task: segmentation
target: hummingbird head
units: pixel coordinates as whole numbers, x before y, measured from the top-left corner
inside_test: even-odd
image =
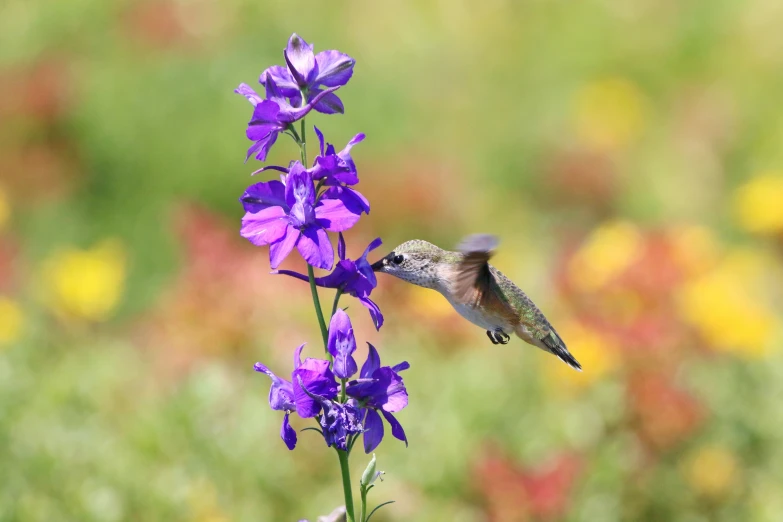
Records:
[[[439,265],[445,251],[430,243],[422,240],[411,240],[400,245],[383,258],[372,265],[373,271],[389,274],[414,284],[429,288],[436,288],[440,280]]]

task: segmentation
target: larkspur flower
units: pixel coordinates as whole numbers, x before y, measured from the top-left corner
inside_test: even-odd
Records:
[[[302,384],[314,394],[324,397],[335,398],[337,394],[337,384],[333,374],[329,367],[329,361],[310,358],[301,361],[301,354],[304,344],[298,347],[294,355],[294,368],[291,381],[282,378],[273,373],[268,367],[259,362],[254,365],[255,371],[266,374],[272,381],[269,396],[269,404],[272,409],[285,412],[280,434],[287,447],[291,450],[295,448],[297,437],[296,433],[290,425],[289,420],[290,413],[295,411],[301,418],[309,418],[317,416],[321,411],[321,403],[303,390]]]
[[[339,87],[334,87],[321,91],[302,107],[294,108],[286,99],[274,81],[270,80],[265,83],[266,99],[262,99],[251,87],[243,83],[239,85],[235,92],[246,97],[254,107],[254,111],[246,131],[246,137],[255,143],[247,150],[246,160],[256,153],[256,159],[261,161],[265,160],[271,147],[276,141],[279,134],[291,128],[292,123],[303,118],[325,97]]]
[[[283,95],[291,100],[291,105],[301,105],[301,92],[305,93],[309,104],[313,104],[316,110],[325,114],[344,113],[344,107],[339,97],[330,91],[324,96],[318,98],[321,93],[325,92],[321,87],[336,89],[346,84],[352,76],[355,60],[348,55],[335,50],[322,51],[315,56],[312,46],[294,32],[289,39],[284,55],[287,67],[277,65],[267,68],[258,79],[261,84],[266,85],[270,80],[278,85]]]
[[[378,352],[369,342],[369,350],[368,357],[361,369],[360,378],[349,382],[346,391],[347,395],[357,400],[362,408],[366,409],[366,415],[364,419],[364,432],[363,441],[366,454],[372,452],[380,443],[384,435],[384,428],[379,412],[391,426],[393,436],[407,444],[407,438],[401,425],[392,414],[406,407],[408,403],[408,395],[403,381],[398,373],[410,367],[407,362],[403,362],[393,367],[382,366]]]
[[[322,410],[319,421],[325,441],[328,446],[334,446],[342,450],[347,450],[350,436],[364,432],[361,421],[362,413],[356,400],[350,399],[344,404],[315,393],[311,393],[306,384],[302,381],[301,377],[297,377],[298,384],[306,395],[319,404]]]
[[[377,238],[371,242],[360,257],[355,260],[345,259],[345,240],[340,232],[338,239],[338,254],[339,260],[334,269],[329,275],[315,279],[316,285],[326,288],[334,288],[359,299],[360,303],[368,309],[375,326],[378,331],[383,324],[384,319],[379,307],[368,297],[377,285],[377,280],[375,274],[367,260],[367,255],[382,244],[381,238]],[[290,270],[277,270],[272,273],[288,275],[306,282],[310,281],[307,276]]]
[[[352,355],[356,349],[356,342],[352,325],[349,316],[341,309],[337,309],[330,322],[327,346],[329,352],[333,358],[333,371],[336,376],[341,379],[348,379],[356,373],[357,369],[357,365],[355,360]]]
[[[276,269],[295,246],[306,261],[313,266],[324,269],[331,269],[334,262],[334,251],[326,231],[337,232],[347,230],[358,221],[359,215],[351,211],[340,197],[317,196],[313,181],[301,163],[295,161],[281,183],[276,180],[254,184],[240,198],[246,212],[242,222],[241,235],[257,246],[270,245],[270,265]]]

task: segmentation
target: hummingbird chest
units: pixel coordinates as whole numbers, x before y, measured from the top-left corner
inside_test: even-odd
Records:
[[[467,304],[456,302],[452,299],[446,296],[453,308],[463,317],[472,323],[486,330],[494,331],[500,329],[505,333],[509,334],[514,332],[514,326],[505,318],[499,314],[493,313],[493,311],[481,306],[480,304]]]

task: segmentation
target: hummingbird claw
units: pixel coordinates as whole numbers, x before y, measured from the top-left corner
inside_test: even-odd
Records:
[[[499,342],[495,337],[494,334],[495,333],[488,330],[487,329],[486,333],[492,343],[496,345],[500,343]]]
[[[493,332],[493,336],[496,344],[500,344],[505,345],[509,343],[510,338],[511,337],[501,330],[499,329]]]

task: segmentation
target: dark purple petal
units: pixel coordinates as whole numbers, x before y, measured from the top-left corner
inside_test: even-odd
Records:
[[[323,133],[316,127],[314,125],[314,130],[316,134],[318,137],[320,145],[320,155],[323,156],[324,152],[325,142]]]
[[[269,273],[277,275],[277,274],[286,275],[299,279],[305,282],[309,282],[308,276],[297,272],[283,269],[284,270],[274,270]],[[322,284],[318,286],[323,286]]]
[[[294,397],[292,384],[286,380],[279,377],[269,370],[266,366],[259,362],[254,365],[254,371],[266,374],[272,381],[268,398],[270,406],[273,410],[285,411],[295,409]]]
[[[315,227],[308,227],[303,229],[296,246],[301,255],[310,265],[327,270],[332,268],[334,261],[334,251],[326,231],[321,228]]]
[[[404,361],[392,367],[391,369],[396,373],[406,370],[410,368],[410,364],[406,361]]]
[[[289,419],[289,414],[290,413],[286,412],[282,424],[280,433],[281,437],[289,450],[293,450],[295,448],[297,440],[297,435],[294,429],[290,426]]]
[[[374,324],[378,331],[384,323],[384,319],[380,309],[377,304],[367,297],[359,297],[358,299],[362,305],[368,309]]]
[[[374,346],[368,342],[368,356],[365,362],[362,367],[360,374],[360,378],[370,378],[375,371],[380,367],[381,361],[378,353]]]
[[[319,112],[325,114],[333,114],[337,113],[342,114],[344,113],[344,105],[337,95],[333,93],[329,93],[322,97],[319,102],[314,105],[314,109]],[[316,96],[323,91],[320,89],[313,89],[308,95],[309,99]]]
[[[286,230],[285,235],[279,240],[270,244],[270,265],[273,269],[277,268],[290,253],[294,247],[300,235],[300,231],[289,225]]]
[[[285,200],[285,187],[280,181],[272,180],[272,181],[253,184],[247,189],[240,199],[246,212],[255,213],[272,206],[280,206],[287,210],[288,206]]]
[[[319,53],[315,56],[315,60],[318,66],[318,74],[315,79],[315,82],[329,87],[345,85],[352,76],[355,60],[346,54],[341,53],[335,50],[327,50]]]
[[[343,193],[337,198],[321,199],[315,208],[315,217],[318,225],[332,232],[337,232],[344,231],[352,227],[359,219],[361,213],[352,210],[343,200],[350,200]],[[339,189],[343,187],[332,187]]]
[[[311,358],[307,358],[300,366],[293,371],[292,376],[294,399],[297,413],[304,418],[314,417],[320,412],[321,406],[317,400],[309,395],[316,395],[326,399],[336,399],[338,388],[332,372],[329,367],[329,361]],[[303,391],[302,386],[306,388],[307,392]]]
[[[349,317],[342,309],[338,309],[330,321],[327,346],[329,352],[333,357],[333,370],[335,375],[341,379],[347,379],[354,375],[357,370],[357,366],[356,362],[352,356],[356,349],[356,342],[351,322]]]
[[[335,445],[338,449],[347,450],[349,436],[360,433],[364,430],[361,423],[361,418],[362,412],[357,406],[355,401],[349,401],[344,404],[337,403],[332,401],[322,401],[323,413],[320,419],[320,423],[324,437],[327,446]]]
[[[318,73],[312,44],[310,45],[295,33],[290,36],[284,55],[289,69],[293,77],[300,87],[306,87],[312,83]]]
[[[247,98],[253,106],[256,106],[263,101],[263,98],[259,95],[251,87],[244,83],[241,83],[238,88],[234,90],[235,93],[240,94]]]
[[[392,430],[392,435],[399,440],[404,441],[407,448],[408,442],[404,431],[401,425],[391,413],[382,410],[381,412],[386,420],[391,426]]]
[[[341,261],[345,260],[346,250],[346,246],[343,234],[341,233],[342,232],[338,233],[338,257]]]
[[[320,201],[333,200],[338,200],[342,202],[347,212],[352,214],[359,215],[362,213],[369,213],[370,209],[368,200],[360,193],[348,187],[338,186],[334,186],[327,189],[321,196]]]
[[[389,367],[381,367],[374,371],[371,378],[363,378],[349,382],[345,392],[350,396],[364,402],[367,406],[382,409],[389,412],[397,412],[408,405],[408,396],[402,378]]]
[[[364,421],[364,430],[363,439],[365,452],[368,454],[377,448],[381,441],[384,435],[384,429],[382,420],[379,414],[374,409],[368,409]]]
[[[277,65],[268,68],[262,72],[259,78],[259,83],[266,86],[267,78],[270,77],[277,87],[282,95],[289,98],[298,95],[299,89],[293,77],[287,68]]]
[[[257,246],[263,246],[277,241],[285,235],[289,220],[283,208],[278,206],[272,206],[255,213],[246,213],[242,220],[242,226],[239,234]]]

